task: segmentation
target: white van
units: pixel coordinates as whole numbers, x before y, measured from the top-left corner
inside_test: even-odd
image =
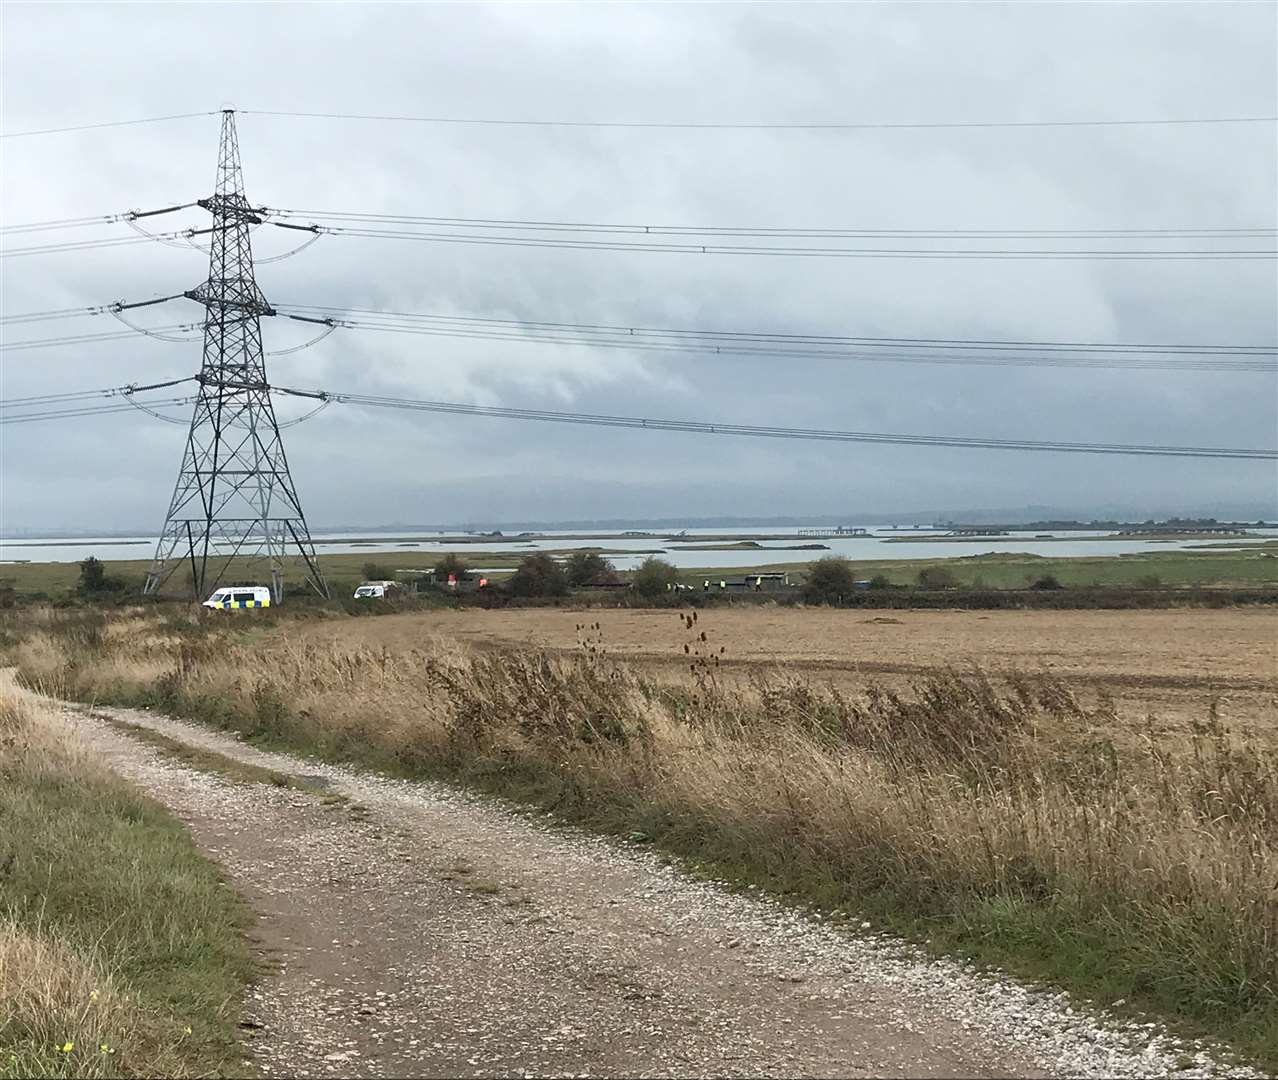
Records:
[[[217,589],[201,606],[216,610],[231,610],[257,608],[267,608],[272,606],[271,590],[264,586],[232,586]]]
[[[398,587],[398,583],[394,581],[368,581],[363,583],[354,591],[353,598],[358,599],[384,598],[395,591]]]

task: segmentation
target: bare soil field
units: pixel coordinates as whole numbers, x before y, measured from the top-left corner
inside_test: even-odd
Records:
[[[1200,720],[1215,701],[1225,721],[1237,727],[1270,731],[1278,740],[1278,612],[1266,609],[1111,611],[896,611],[884,613],[851,610],[767,608],[703,610],[691,635],[676,610],[522,609],[441,611],[312,624],[301,632],[318,639],[396,649],[410,648],[436,636],[482,647],[536,646],[553,651],[573,651],[587,638],[610,655],[673,678],[686,669],[685,644],[721,655],[722,671],[729,676],[767,669],[850,687],[952,667],[1051,672],[1081,686],[1101,688],[1113,696],[1123,716],[1138,721],[1151,713],[1166,722]],[[601,627],[597,632],[578,629],[588,621]]]

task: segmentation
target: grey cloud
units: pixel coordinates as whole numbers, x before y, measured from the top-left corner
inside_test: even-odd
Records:
[[[1275,112],[1275,21],[1264,5],[309,5],[3,5],[3,125],[10,130],[234,106],[427,115],[716,120],[914,120],[1237,115]],[[831,133],[597,131],[359,123],[241,116],[240,133],[249,197],[273,205],[451,215],[670,223],[1002,228],[1274,225],[1278,189],[1274,132],[1262,126]],[[330,238],[258,275],[274,301],[576,322],[906,336],[1272,343],[1278,335],[1274,263],[936,263],[563,252]],[[332,409],[286,436],[297,481],[313,522],[810,513],[960,505],[1276,506],[1272,463],[1118,459],[742,441]],[[340,332],[309,351],[271,361],[276,382],[509,405],[871,430],[1086,440],[1274,446],[1278,438],[1274,380],[1245,375],[919,367],[617,351]],[[3,429],[3,525],[158,526],[181,452],[182,428],[131,416]],[[207,192],[215,171],[215,118],[7,141],[1,202],[6,222],[32,221],[183,201]],[[4,261],[3,310],[15,313],[175,292],[203,278],[199,255],[145,246]],[[5,397],[192,373],[199,347],[140,340],[3,355]],[[99,328],[88,321],[13,329],[10,339]],[[305,339],[301,327],[268,325],[270,348]],[[198,318],[193,304],[146,314],[154,323]],[[262,256],[288,245],[262,231],[256,241]]]

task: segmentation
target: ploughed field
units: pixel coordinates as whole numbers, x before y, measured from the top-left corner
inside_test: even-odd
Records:
[[[890,685],[945,668],[1052,672],[1084,690],[1103,690],[1114,698],[1120,717],[1136,723],[1150,714],[1169,724],[1201,719],[1214,701],[1224,722],[1241,730],[1264,731],[1278,741],[1278,612],[1267,608],[1112,611],[893,611],[746,607],[702,611],[691,634],[675,609],[472,609],[435,611],[312,624],[291,629],[319,639],[400,649],[441,637],[480,647],[536,646],[552,651],[575,651],[592,646],[654,674],[676,678],[689,668],[684,646],[719,658],[723,677],[738,678],[762,670],[853,688],[871,679]]]

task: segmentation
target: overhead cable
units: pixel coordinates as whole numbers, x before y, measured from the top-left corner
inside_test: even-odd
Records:
[[[53,309],[47,311],[15,314],[9,315],[0,315],[0,325],[22,324],[66,318],[73,318],[100,314],[106,309],[102,306]]]
[[[255,264],[267,264],[282,261],[295,255],[308,248],[322,238],[322,232],[316,231],[314,235],[289,251],[263,258],[255,258]]]
[[[163,327],[147,328],[134,323],[123,315],[120,308],[113,306],[107,308],[113,317],[135,333],[170,342],[183,342],[192,340],[192,331],[202,328],[198,324],[188,324],[180,325],[172,332]]]
[[[276,311],[287,318],[310,322],[324,321],[345,328],[403,334],[631,350],[643,352],[947,365],[1177,371],[1278,373],[1276,350],[1251,347],[1149,347],[1054,345],[931,341],[912,339],[864,339],[845,337],[590,326],[586,324],[538,323],[426,315],[414,316],[373,313],[374,318],[340,318],[336,311],[325,320],[296,315],[284,306]]]
[[[141,385],[135,383],[101,389],[17,398],[0,399],[0,424],[13,424],[48,420],[79,418],[127,411],[140,406],[136,395],[170,388],[197,380],[196,375]],[[144,411],[151,411],[151,407],[161,407],[189,403],[193,398],[179,397],[160,400],[146,400]],[[92,398],[103,399],[96,404],[88,403]],[[154,413],[167,421],[174,419]]]
[[[584,128],[702,130],[787,130],[832,131],[1047,128],[1237,124],[1274,123],[1278,116],[1245,116],[1176,118],[944,121],[771,121],[749,122],[670,121],[600,121],[424,116],[242,109],[240,114],[292,118],[330,119],[453,125]]]
[[[780,427],[523,409],[323,391],[307,391],[275,386],[277,392],[315,398],[325,396],[340,403],[361,404],[369,407],[581,425],[764,438],[1028,451],[1143,456],[1278,460],[1278,449],[1254,449],[1067,442],[968,437],[932,436]]]
[[[127,302],[122,300],[107,304],[84,307],[65,308],[0,316],[0,325],[12,325],[100,315],[112,310],[121,311],[156,305],[173,300],[185,298],[185,294],[179,293],[143,301]]]
[[[153,217],[175,212],[190,208],[198,204],[193,202],[144,211],[135,210],[91,217],[60,219],[13,225],[0,225],[0,234],[19,234],[54,230],[68,228],[77,228],[126,221],[131,223],[139,219]]]
[[[0,351],[15,351],[94,343],[131,338],[139,333],[165,340],[188,341],[193,339],[202,328],[202,323],[175,324],[153,328],[140,328],[126,322],[131,328],[127,330],[102,332],[91,334],[65,336],[53,338],[33,339],[0,343]],[[187,337],[175,337],[167,336],[178,332],[187,333]]]
[[[281,356],[294,354],[309,348],[323,340],[335,331],[339,325],[335,323],[331,323],[318,334],[312,338],[298,345],[277,350],[267,351],[266,356]]]
[[[18,406],[26,406],[40,404],[49,404],[66,401],[82,399],[88,399],[111,395],[120,392],[119,387],[110,389],[65,392],[63,393],[39,395],[15,398],[0,398],[0,409]]]
[[[138,395],[202,380],[200,376],[186,377],[147,384],[132,383],[116,387],[13,398],[0,398],[0,425],[6,424],[63,419],[72,419],[125,412],[136,409],[163,421],[184,426],[189,425],[189,419],[170,416],[159,412],[158,408],[190,404],[196,399],[190,396],[155,400],[142,398]],[[320,413],[331,404],[326,395],[311,395],[321,398],[317,406],[290,420],[279,424],[280,429],[297,426]],[[91,399],[99,399],[98,404],[90,404]]]
[[[1204,239],[1278,235],[1278,226],[1183,227],[1038,229],[962,229],[745,226],[720,226],[579,222],[555,220],[474,218],[404,215],[355,211],[267,208],[261,210],[270,216],[381,224],[402,224],[497,230],[525,229],[539,231],[645,235],[816,238],[928,238],[963,239],[986,238],[1015,239],[1102,238],[1181,238]]]
[[[23,248],[0,248],[0,258],[5,258],[123,246],[146,243],[156,240],[179,239],[185,234],[180,231],[171,233],[106,238],[31,246]]]
[[[197,376],[189,376],[176,379],[142,385],[131,383],[120,386],[16,398],[0,397],[0,409],[17,406],[23,406],[82,398],[107,398],[120,395],[145,392],[172,387],[197,380]]]
[[[13,132],[0,132],[0,138],[14,138],[82,131],[153,123],[217,115],[219,110],[206,111],[127,120],[102,122]]]
[[[926,348],[938,347],[951,348],[1062,350],[1066,351],[1137,352],[1268,355],[1278,353],[1278,345],[1241,345],[1182,343],[1129,343],[1121,342],[930,338],[804,334],[773,331],[733,331],[702,329],[663,328],[622,324],[576,323],[390,311],[367,308],[342,308],[319,305],[286,304],[276,306],[280,313],[310,311],[338,318],[350,315],[368,315],[391,319],[439,321],[444,323],[483,324],[521,328],[543,328],[568,331],[593,331],[630,335],[664,335],[684,338],[739,339],[845,345]]]
[[[135,409],[135,404],[129,401],[124,401],[80,408],[27,413],[15,415],[0,412],[0,425],[8,425],[49,420],[72,419],[131,411]],[[189,397],[175,397],[148,403],[153,406],[160,407],[178,406],[191,403],[195,398]]]
[[[1028,367],[1176,371],[1278,373],[1278,360],[1221,357],[1217,358],[1150,358],[1130,353],[1120,358],[1058,355],[1033,356],[926,353],[867,352],[830,349],[675,341],[655,341],[638,337],[574,337],[549,334],[522,334],[505,332],[363,322],[343,320],[339,325],[348,328],[424,336],[566,345],[578,347],[611,348],[647,352],[775,358],[784,358],[999,367]]]
[[[1108,260],[1127,261],[1150,260],[1270,260],[1278,258],[1278,249],[1177,249],[1173,250],[1105,249],[974,249],[902,248],[705,244],[658,242],[647,243],[619,240],[571,239],[550,236],[431,232],[339,226],[318,226],[326,234],[364,238],[469,244],[485,246],[714,255],[815,257],[824,258],[907,259],[946,260],[979,259],[1010,260]]]

